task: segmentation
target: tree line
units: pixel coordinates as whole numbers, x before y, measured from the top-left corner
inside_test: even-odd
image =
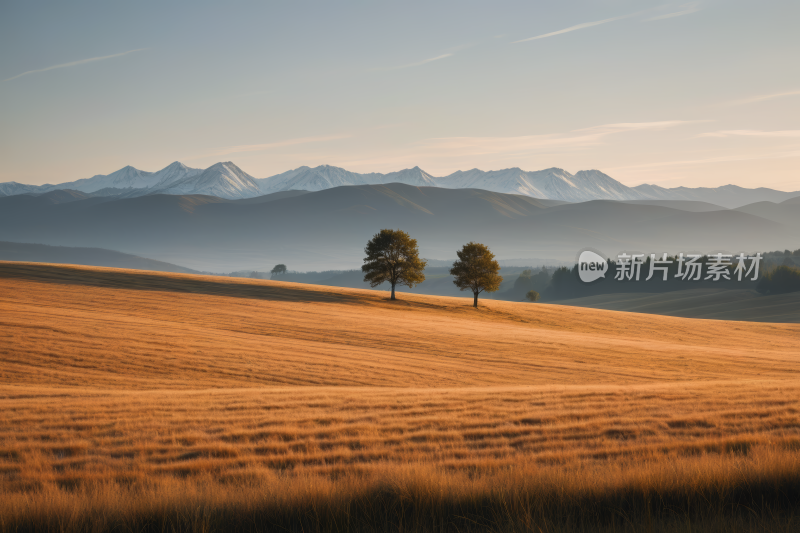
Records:
[[[663,292],[696,288],[754,289],[762,294],[779,294],[800,291],[800,249],[764,253],[758,280],[746,279],[742,281],[736,280],[733,264],[726,269],[730,279],[722,279],[718,281],[696,280],[684,280],[676,276],[678,272],[678,266],[673,255],[667,258],[674,261],[668,265],[667,275],[668,281],[662,281],[661,273],[650,280],[645,279],[648,275],[651,259],[649,255],[645,257],[641,267],[642,276],[639,281],[615,278],[617,262],[609,259],[606,278],[587,284],[579,279],[577,263],[571,267],[561,267],[555,270],[543,294],[550,299],[565,299],[620,292]],[[707,272],[707,267],[713,257],[703,256],[698,261],[703,267],[703,272]]]
[[[781,294],[800,291],[800,268],[794,266],[784,265],[780,265],[764,273],[757,286],[757,292],[764,294]]]

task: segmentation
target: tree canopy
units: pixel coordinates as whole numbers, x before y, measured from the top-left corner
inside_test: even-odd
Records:
[[[395,300],[395,285],[404,285],[410,288],[426,280],[423,272],[427,262],[419,258],[418,252],[417,241],[409,236],[406,232],[399,230],[383,229],[370,240],[365,248],[366,255],[362,269],[364,275],[364,281],[369,283],[372,288],[388,281],[391,285],[391,299]]]
[[[458,260],[453,263],[450,273],[454,278],[454,284],[461,290],[472,290],[474,297],[474,307],[478,308],[478,297],[481,292],[494,292],[498,290],[503,279],[499,274],[500,267],[498,262],[494,259],[494,255],[484,244],[470,242],[457,252]]]
[[[287,268],[285,264],[276,264],[271,271],[271,275],[276,275],[285,274],[287,270]]]

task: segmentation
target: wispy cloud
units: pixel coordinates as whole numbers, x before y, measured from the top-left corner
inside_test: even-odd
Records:
[[[414,63],[399,66],[379,68],[375,69],[376,70],[388,71],[408,68],[420,66],[429,63],[447,58],[453,56],[453,53],[447,53],[438,56]]]
[[[662,130],[674,127],[697,123],[708,122],[707,120],[674,120],[670,121],[643,122],[635,123],[616,123],[575,130],[577,132],[596,132],[601,134],[620,133],[633,131],[650,130]]]
[[[694,13],[700,10],[696,5],[691,5],[680,11],[665,14],[646,19],[642,22],[654,21],[668,19],[682,16]]]
[[[292,146],[330,141],[348,138],[352,136],[348,134],[312,137],[299,138],[270,143],[232,146],[221,149],[209,155],[218,156],[222,156],[237,153],[262,151],[277,148],[282,148]]]
[[[633,123],[616,123],[575,130],[567,133],[534,135],[507,137],[454,137],[429,139],[421,143],[423,150],[430,154],[458,156],[459,155],[524,154],[539,150],[551,150],[587,147],[601,144],[606,136],[637,131],[658,131],[698,122],[674,120],[668,121]]]
[[[609,145],[614,135],[628,135],[638,133],[653,132],[686,126],[700,121],[672,120],[668,121],[627,123],[613,123],[558,133],[496,137],[436,137],[413,142],[407,145],[369,153],[354,153],[338,152],[325,157],[325,161],[348,169],[369,172],[379,169],[386,172],[419,165],[434,175],[447,175],[458,169],[469,168],[502,168],[530,164],[534,161],[541,161],[543,165],[552,165],[555,154],[577,154],[596,155],[595,148]]]
[[[718,138],[737,137],[756,137],[779,138],[789,138],[800,137],[800,130],[765,131],[755,130],[722,130],[724,131],[710,132],[699,135],[701,137],[714,137]]]
[[[64,68],[81,65],[93,62],[119,57],[140,51],[146,50],[146,48],[142,48],[111,55],[91,58],[76,61],[52,66],[40,69],[27,71],[2,81],[5,82],[20,78],[27,75],[49,71],[51,70]]]
[[[515,41],[512,43],[514,44],[536,40],[558,35],[578,30],[600,25],[632,16],[633,15],[627,15],[623,16],[610,18],[598,21],[583,23],[553,32]]]
[[[760,102],[777,98],[787,97],[800,95],[800,89],[795,91],[791,91],[757,96],[740,100],[732,101],[727,103],[726,105],[742,105]]]

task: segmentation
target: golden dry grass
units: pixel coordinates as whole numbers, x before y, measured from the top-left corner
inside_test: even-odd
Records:
[[[716,530],[800,527],[794,502],[800,495],[800,325],[695,320],[545,305],[487,301],[476,311],[466,299],[401,294],[401,302],[388,302],[385,293],[285,283],[71,266],[0,263],[0,524],[0,528],[79,530],[113,528],[190,530],[211,527],[250,528],[268,525],[305,529],[426,529],[591,530],[644,523],[651,510],[659,516],[652,527],[671,531],[687,520]],[[737,513],[760,493],[763,506],[752,515]],[[662,507],[641,503],[657,495]],[[255,522],[240,522],[243,512]]]
[[[382,292],[287,283],[85,267],[50,267],[36,264],[0,263],[0,315],[2,374],[5,383],[135,389],[159,389],[293,385],[315,386],[328,385],[446,387],[493,385],[612,384],[719,379],[782,379],[800,376],[797,341],[800,331],[799,325],[693,320],[540,304],[483,301],[477,311],[464,304],[467,299],[401,294],[402,301],[390,302]]]

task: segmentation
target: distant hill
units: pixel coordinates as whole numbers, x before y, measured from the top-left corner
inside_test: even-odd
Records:
[[[67,203],[73,201],[84,200],[93,196],[79,191],[68,189],[61,189],[59,190],[54,190],[46,193],[38,194],[37,197],[55,204]]]
[[[61,204],[81,200],[85,200],[94,197],[94,195],[85,193],[79,191],[68,189],[60,189],[42,193],[25,193],[21,195],[32,199],[31,200],[19,199],[18,203],[27,201],[32,205],[50,205]]]
[[[310,191],[298,190],[289,190],[267,194],[251,198],[236,200],[236,204],[261,204],[303,195],[308,193]]]
[[[750,204],[737,208],[737,211],[751,214],[786,225],[796,227],[800,232],[800,201],[795,202],[795,198],[788,201],[777,203],[766,201]]]
[[[611,255],[623,250],[651,252],[769,250],[800,247],[800,236],[792,226],[754,214],[733,210],[694,212],[661,205],[644,205],[610,201],[568,203],[482,190],[408,186],[397,184],[346,186],[314,192],[283,192],[252,199],[229,200],[207,195],[153,195],[123,199],[93,197],[54,205],[48,198],[22,195],[0,198],[0,236],[1,240],[68,246],[111,248],[205,271],[268,270],[280,262],[295,270],[351,269],[360,267],[366,241],[381,228],[402,228],[418,239],[422,257],[445,260],[453,258],[456,250],[470,240],[486,243],[500,259],[527,257],[574,261],[579,250],[590,246]]]
[[[721,206],[701,201],[679,200],[627,200],[625,203],[640,205],[650,205],[673,208],[685,211],[696,212],[703,212],[723,210],[727,208]]]
[[[146,270],[181,273],[199,273],[197,271],[172,264],[105,249],[68,247],[25,243],[0,242],[0,261],[11,261],[67,264]]]
[[[694,188],[680,187],[668,189],[653,185],[641,185],[633,188],[633,189],[648,196],[653,199],[666,200],[676,200],[706,202],[722,206],[731,209],[752,203],[763,201],[779,203],[800,195],[800,191],[786,192],[765,188],[748,189],[734,185],[727,185],[715,188]]]
[[[800,293],[794,293],[770,296],[762,296],[752,290],[740,290],[710,289],[706,288],[662,293],[627,293],[605,294],[581,298],[553,301],[558,304],[599,309],[664,315],[689,318],[767,322],[800,323]]]
[[[231,162],[217,163],[204,170],[191,168],[177,161],[156,172],[147,172],[128,166],[109,174],[53,185],[34,186],[14,182],[0,183],[0,196],[43,193],[59,189],[69,189],[100,196],[127,198],[156,194],[189,195],[198,194],[211,195],[227,199],[245,199],[278,192],[302,190],[315,192],[343,186],[380,185],[399,183],[419,187],[432,187],[458,189],[478,189],[507,194],[517,194],[536,198],[570,202],[582,202],[594,200],[637,201],[682,201],[707,203],[731,209],[761,201],[781,202],[800,195],[800,191],[786,192],[764,188],[748,189],[732,185],[715,188],[694,188],[680,187],[668,189],[656,185],[644,184],[634,187],[627,186],[598,170],[582,170],[573,174],[557,167],[532,172],[516,168],[488,171],[477,169],[456,172],[442,177],[435,177],[418,167],[387,173],[358,173],[328,165],[313,167],[303,166],[274,176],[258,179],[248,174]]]

